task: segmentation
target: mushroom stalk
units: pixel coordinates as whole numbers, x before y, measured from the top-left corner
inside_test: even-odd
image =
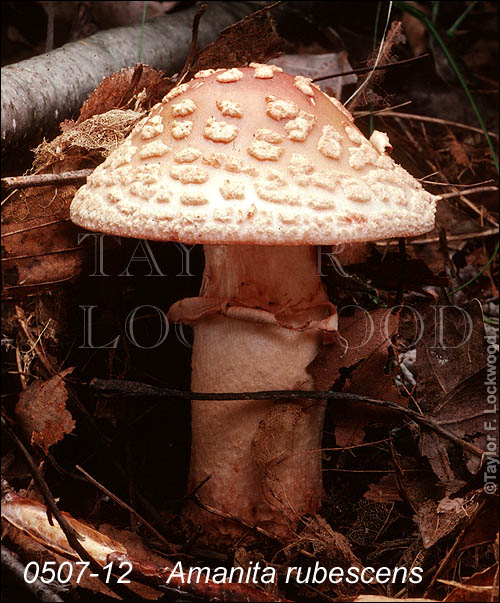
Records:
[[[235,392],[281,389],[314,389],[314,383],[306,368],[317,354],[321,341],[321,329],[336,329],[335,310],[329,301],[318,274],[316,247],[232,246],[205,246],[206,265],[199,298],[184,300],[173,307],[170,314],[173,319],[193,323],[192,391]],[[222,512],[263,528],[283,538],[291,537],[300,517],[318,510],[322,493],[321,464],[321,443],[325,406],[323,402],[309,400],[282,402],[254,401],[192,401],[192,447],[188,490],[192,490],[210,476],[197,494],[201,502]],[[190,521],[203,527],[204,535],[219,533],[234,537],[241,533],[241,524],[224,520],[190,502],[185,514]]]

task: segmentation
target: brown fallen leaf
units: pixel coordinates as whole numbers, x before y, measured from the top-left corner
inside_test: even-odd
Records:
[[[23,295],[48,288],[58,283],[69,281],[79,275],[82,269],[85,251],[77,245],[77,228],[67,220],[50,217],[40,217],[20,223],[13,222],[2,227],[2,261],[3,291],[5,295],[16,296]],[[75,190],[73,185],[63,188]],[[52,187],[43,187],[45,190]]]
[[[188,74],[188,78],[199,70],[236,67],[254,62],[265,63],[280,54],[284,46],[284,41],[278,34],[276,30],[276,21],[269,11],[269,7],[265,7],[224,29],[215,41],[208,45],[200,51],[194,64]]]
[[[308,366],[308,372],[314,376],[316,389],[329,389],[340,375],[340,369],[356,365],[343,391],[387,400],[406,405],[407,401],[399,393],[393,382],[394,374],[384,372],[387,361],[387,350],[390,344],[390,340],[397,330],[399,315],[391,313],[389,309],[379,309],[369,313],[357,309],[352,317],[339,316],[339,337],[332,344],[324,345],[312,363]],[[344,404],[337,404],[332,411],[337,445],[342,446],[356,445],[363,441],[365,427],[376,421],[387,421],[393,418],[399,421],[400,417],[390,410],[372,407],[352,401]]]
[[[31,442],[39,446],[47,455],[49,447],[63,439],[64,435],[72,432],[75,426],[75,422],[66,407],[66,401],[68,396],[63,378],[75,369],[72,367],[46,381],[36,381],[25,390],[21,392],[15,410],[16,418],[23,432],[30,438]]]
[[[113,109],[124,109],[128,108],[145,111],[161,100],[173,86],[171,79],[166,77],[164,73],[139,62],[135,67],[127,67],[103,79],[101,83],[91,94],[80,109],[80,115],[75,124],[79,124],[95,115],[104,113]],[[75,122],[65,121],[65,127],[72,126]]]
[[[391,315],[390,310],[384,309],[379,309],[369,312],[356,308],[352,316],[348,316],[344,313],[340,312],[338,329],[341,337],[337,338],[331,343],[322,346],[319,353],[306,369],[314,378],[316,389],[328,390],[340,376],[340,369],[352,367],[362,360],[368,357],[381,347],[388,344],[388,340],[393,334],[397,327],[397,315]]]
[[[420,532],[424,549],[428,549],[439,540],[452,532],[459,524],[473,513],[478,507],[480,499],[475,492],[463,497],[450,498],[443,495],[443,488],[436,476],[423,459],[407,458],[398,457],[395,462],[397,483],[402,496],[411,506],[414,512],[414,519]]]
[[[454,499],[443,499],[438,502],[429,498],[424,501],[416,508],[415,519],[419,527],[424,548],[429,548],[439,540],[451,532],[478,507],[474,496],[465,499],[460,498]]]
[[[397,483],[394,478],[394,474],[391,473],[383,476],[378,482],[370,484],[368,489],[363,496],[366,500],[379,503],[387,504],[396,501],[402,501]]]
[[[303,549],[311,550],[319,564],[324,567],[355,567],[362,571],[363,566],[360,560],[356,557],[346,536],[338,532],[333,530],[329,523],[321,516],[316,515],[308,519],[304,528],[300,533],[299,539],[297,543]],[[341,582],[335,585],[335,591],[340,595],[353,595],[360,587],[352,584],[348,585]],[[333,585],[325,583],[326,590],[331,591]],[[318,586],[320,590],[324,590],[319,584]]]
[[[482,602],[489,603],[499,600],[498,577],[498,562],[492,566],[465,579],[460,584],[454,581],[438,580],[443,583],[454,587],[444,600],[445,603],[451,602],[456,603],[464,602],[469,603],[478,603]]]
[[[479,302],[475,299],[466,310],[452,306],[431,307],[424,317],[423,336],[416,346],[417,352],[416,366],[419,406],[424,413],[459,437],[486,451],[487,432],[485,425],[491,416],[491,405],[488,405],[485,384],[485,346],[482,310]],[[422,433],[420,444],[421,451],[428,459],[434,471],[449,493],[458,490],[462,483],[463,468],[455,452],[455,445],[427,430]],[[476,474],[482,460],[463,451],[467,470]],[[441,307],[441,317],[438,313]]]
[[[488,496],[479,513],[477,514],[465,533],[458,547],[457,553],[461,552],[469,548],[482,545],[489,544],[495,541],[495,535],[498,539],[499,522],[498,509],[498,496]]]
[[[20,496],[12,491],[2,501],[2,518],[18,530],[9,530],[9,538],[21,552],[26,561],[35,560],[42,566],[44,561],[55,562],[55,568],[60,567],[64,563],[70,577],[68,583],[74,588],[79,587],[113,598],[118,596],[97,578],[90,575],[91,570],[84,570],[84,565],[78,563],[80,559],[69,545],[65,536],[54,517],[52,526],[48,523],[46,507],[40,503]],[[117,552],[121,554],[127,553],[130,542],[123,536],[128,533],[124,531],[117,533],[112,530],[96,530],[85,523],[74,519],[69,513],[61,512],[75,531],[86,538],[81,542],[85,548],[100,565],[106,565],[111,555]],[[132,582],[129,587],[143,599],[157,599],[160,593],[150,587]],[[153,551],[149,551],[149,558],[156,560],[157,556]],[[133,551],[140,554],[140,547],[136,546]],[[118,539],[123,537],[125,545]]]
[[[403,30],[401,21],[394,20],[381,43],[381,47],[376,48],[367,59],[367,66],[382,65],[390,64],[396,61],[397,57],[394,53],[394,47],[406,41]],[[356,95],[348,104],[351,113],[360,101],[362,105],[368,105],[374,96],[372,89],[374,85],[380,84],[385,75],[383,70],[379,70],[363,75],[358,81],[357,88],[361,90],[361,94]],[[369,79],[370,82],[368,86],[363,86],[364,82]]]

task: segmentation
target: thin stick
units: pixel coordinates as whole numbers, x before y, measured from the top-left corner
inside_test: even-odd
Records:
[[[202,17],[207,9],[207,4],[202,4],[197,12],[194,16],[193,20],[192,33],[192,39],[190,45],[189,52],[179,77],[176,83],[177,86],[180,85],[185,78],[194,62],[196,51],[197,42],[198,36],[199,24]]]
[[[64,185],[85,182],[86,178],[95,170],[91,169],[82,169],[59,173],[24,175],[25,176],[7,177],[1,179],[1,190],[6,191],[17,189],[23,189],[31,187],[37,187],[55,185]]]
[[[440,195],[441,199],[451,198],[468,194],[474,194],[482,192],[493,192],[498,191],[498,187],[494,186],[486,186],[482,187],[477,187],[449,193],[445,193]]]
[[[498,235],[498,228],[492,228],[487,230],[478,232],[465,234],[447,235],[447,241],[459,241]],[[420,245],[439,242],[440,241],[439,237],[431,237],[429,238],[424,238],[407,241],[407,244],[416,245]],[[398,238],[393,240],[381,241],[375,243],[375,245],[382,246],[391,245],[389,246],[394,246],[398,245]]]
[[[407,59],[399,61],[385,65],[374,67],[376,68],[371,67],[355,69],[352,70],[319,77],[313,78],[312,82],[316,82],[338,77],[354,74],[362,74],[377,70],[382,70],[392,68],[392,67],[412,62],[429,56],[429,52],[421,55]]]
[[[409,100],[393,106],[389,106],[384,108],[371,111],[353,111],[352,114],[355,118],[365,117],[369,116],[369,117],[384,113],[393,111],[395,109],[406,106],[412,104],[413,101]]]
[[[445,125],[468,130],[483,134],[486,134],[482,129],[457,122],[433,117],[392,111],[388,110],[383,112],[383,116],[394,117],[398,117],[411,120],[423,121]],[[498,140],[499,135],[491,131],[487,131],[490,137],[492,137]],[[357,115],[360,117],[364,117],[370,114],[368,113]]]
[[[464,440],[459,438],[451,432],[443,428],[433,420],[411,409],[399,405],[393,402],[376,399],[351,393],[341,392],[309,390],[278,390],[251,392],[215,393],[188,392],[184,391],[157,387],[132,381],[94,378],[89,384],[92,389],[108,394],[124,397],[135,397],[178,398],[189,400],[222,401],[243,400],[292,400],[296,399],[323,400],[327,399],[360,401],[372,405],[391,409],[404,414],[481,458],[485,455],[485,451]]]

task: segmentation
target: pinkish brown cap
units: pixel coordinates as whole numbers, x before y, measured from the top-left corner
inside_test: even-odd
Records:
[[[75,196],[71,206],[71,219],[77,224],[89,229],[123,236],[190,243],[292,245],[345,243],[417,235],[432,229],[437,198],[424,190],[420,183],[385,153],[390,147],[387,135],[376,131],[368,141],[354,124],[352,116],[338,101],[327,96],[306,78],[283,73],[275,66],[251,64],[251,67],[200,71],[192,80],[173,89],[132,132],[123,144],[98,167]]]

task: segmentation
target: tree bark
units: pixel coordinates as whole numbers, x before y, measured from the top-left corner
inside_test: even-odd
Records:
[[[12,147],[36,136],[40,137],[66,119],[75,115],[90,93],[96,88],[103,78],[123,68],[137,64],[141,41],[141,25],[129,27],[122,27],[100,32],[79,41],[70,43],[52,51],[2,68],[2,114],[1,137],[3,146]],[[191,42],[193,17],[200,7],[194,6],[144,24],[142,35],[142,62],[171,74],[182,68]],[[202,47],[214,40],[221,30],[263,6],[257,2],[209,2],[207,11],[201,20],[198,35],[198,46]]]

